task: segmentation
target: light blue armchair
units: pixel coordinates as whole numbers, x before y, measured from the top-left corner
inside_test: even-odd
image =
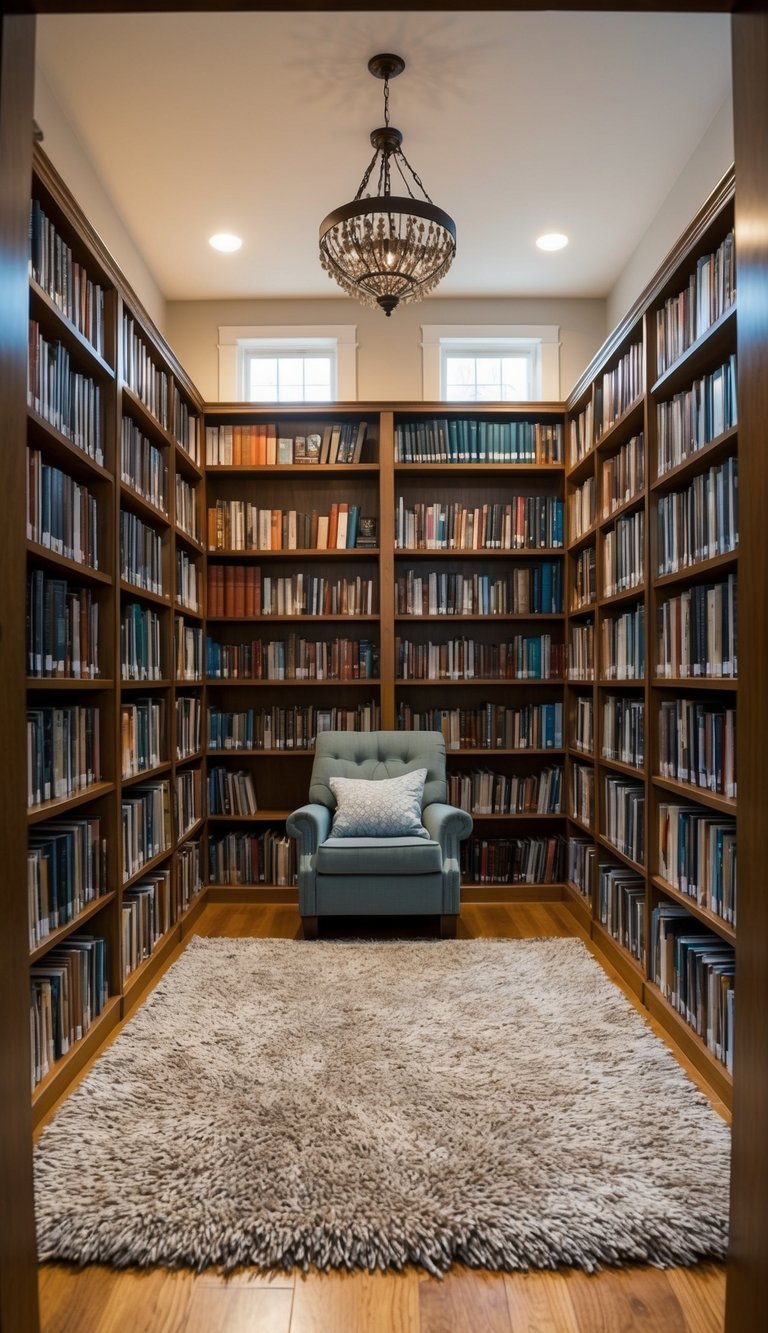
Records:
[[[471,833],[472,819],[467,812],[446,804],[445,745],[440,731],[387,731],[367,732],[331,731],[318,734],[309,792],[310,803],[291,813],[286,823],[287,832],[297,840],[299,903],[306,938],[316,938],[320,916],[386,915],[391,916],[438,915],[442,937],[455,936],[460,902],[459,843]],[[427,769],[420,817],[428,836],[349,837],[330,836],[336,800],[329,784],[331,777],[377,780],[396,777],[420,769]]]

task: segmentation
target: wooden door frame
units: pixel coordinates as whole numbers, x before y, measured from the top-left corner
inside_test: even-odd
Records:
[[[34,79],[34,14],[209,11],[218,7],[200,0],[79,3],[75,0],[10,0],[0,21],[0,276],[4,288],[0,314],[0,419],[3,423],[0,474],[4,511],[0,532],[0,667],[5,706],[0,715],[0,857],[5,887],[0,935],[0,1088],[4,1107],[0,1149],[0,1333],[36,1333],[38,1323],[32,1195],[26,959],[28,950],[25,895],[8,887],[26,882],[26,824],[23,806],[25,749],[24,708],[24,466],[26,431],[24,407],[27,311],[26,229],[32,152],[31,115]],[[736,1014],[731,1233],[726,1312],[726,1333],[748,1333],[761,1325],[768,1274],[768,1156],[764,1128],[768,1121],[768,893],[765,889],[762,793],[768,793],[768,692],[764,686],[768,653],[768,579],[755,560],[743,562],[739,590],[740,614],[739,762],[740,771],[738,1000]],[[765,424],[768,420],[768,90],[768,0],[740,5],[676,0],[677,12],[732,12],[737,249],[741,543],[750,552],[760,552],[768,510],[768,466],[765,461]],[[227,10],[305,12],[377,10],[379,3],[256,3],[228,0]],[[488,1],[487,11],[583,10],[585,5],[567,0],[499,4]],[[614,11],[666,11],[670,6],[649,0],[626,4],[615,1],[586,7]],[[465,11],[466,0],[422,0],[421,10]]]

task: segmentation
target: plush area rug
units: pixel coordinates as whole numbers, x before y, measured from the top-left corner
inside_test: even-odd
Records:
[[[195,938],[45,1130],[35,1153],[40,1258],[129,1265],[383,1267],[413,1263],[439,1274],[456,1261],[492,1269],[635,1263],[684,1264],[725,1255],[729,1160],[729,1131],[654,1034],[577,939],[368,943]]]

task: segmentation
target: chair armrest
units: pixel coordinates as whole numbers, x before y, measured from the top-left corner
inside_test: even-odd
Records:
[[[467,812],[447,804],[437,802],[425,806],[422,812],[422,821],[431,838],[441,845],[443,860],[443,914],[458,915],[460,903],[460,884],[459,843],[469,835],[473,826],[472,818]]]
[[[303,806],[291,813],[286,821],[286,832],[297,841],[297,875],[299,895],[299,910],[302,917],[317,916],[316,877],[316,856],[318,848],[328,837],[332,821],[332,812],[323,805],[314,803]]]
[[[450,842],[460,842],[470,835],[473,827],[472,817],[464,810],[447,804],[436,802],[424,807],[422,814],[422,822],[433,840],[437,841],[446,849]]]
[[[286,822],[286,832],[296,839],[299,845],[299,855],[314,854],[321,843],[325,841],[329,835],[332,821],[332,812],[326,807],[318,803],[308,804],[291,813]]]

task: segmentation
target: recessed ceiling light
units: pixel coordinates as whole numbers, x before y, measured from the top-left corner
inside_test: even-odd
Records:
[[[562,233],[547,233],[538,237],[536,241],[537,247],[545,251],[557,251],[568,245],[568,237]]]
[[[239,250],[243,243],[240,237],[233,234],[227,233],[217,233],[209,238],[209,244],[215,249],[222,252],[233,252]]]

